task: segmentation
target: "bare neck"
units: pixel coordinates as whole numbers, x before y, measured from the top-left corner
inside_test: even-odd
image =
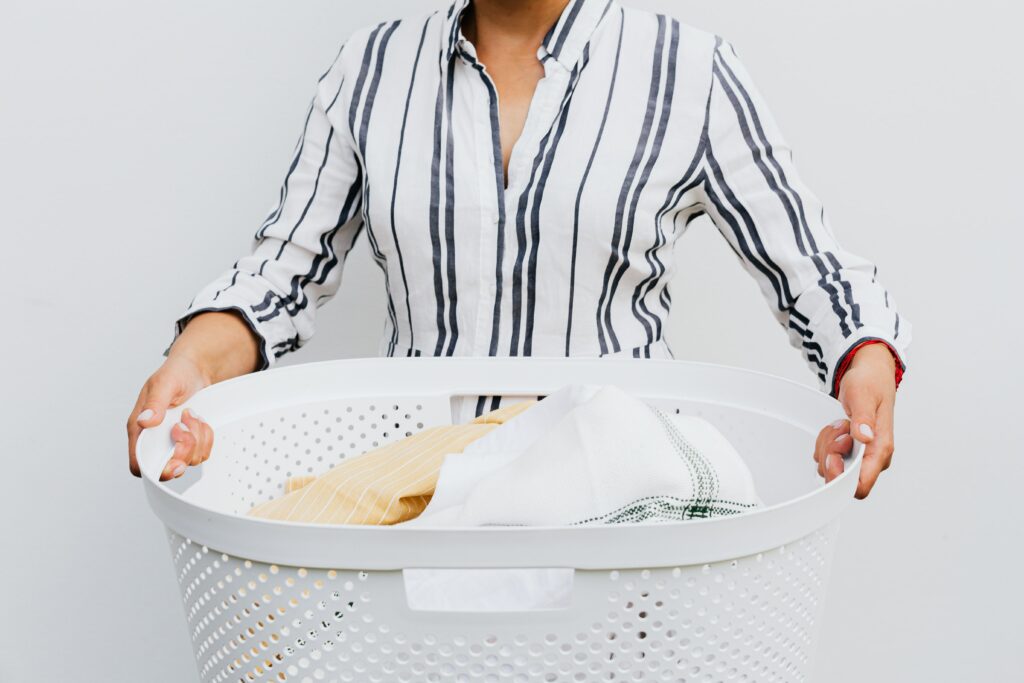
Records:
[[[545,36],[567,5],[569,0],[473,0],[466,14],[463,25],[463,32],[479,51],[487,53],[502,53],[534,58]]]

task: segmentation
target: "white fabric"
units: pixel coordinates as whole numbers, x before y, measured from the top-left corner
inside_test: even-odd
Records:
[[[615,523],[623,516],[613,514],[624,509],[650,512],[649,523],[697,516],[730,514],[761,505],[749,469],[725,437],[711,424],[696,416],[660,415],[641,401],[614,387],[570,386],[552,394],[527,411],[469,445],[462,453],[446,455],[433,497],[420,516],[396,526],[437,527],[449,526],[594,524]],[[565,608],[571,605],[573,571],[566,568],[472,570],[420,568],[405,571],[406,596],[411,609],[447,611],[509,611]],[[701,471],[687,456],[695,455],[709,466],[714,476],[695,477]],[[670,502],[668,509],[647,507],[652,501]],[[698,501],[689,513],[677,501]],[[692,451],[681,455],[679,439]],[[700,511],[702,495],[706,511]]]
[[[576,386],[567,387],[548,396],[529,409],[468,446],[460,453],[452,453],[445,457],[432,498],[422,513],[410,523],[458,506],[469,496],[480,481],[514,459],[551,429],[572,409],[582,404],[596,394],[597,386]]]
[[[760,504],[751,475],[741,457],[718,430],[700,417],[660,415],[643,402],[614,387],[570,387],[560,390],[460,452],[446,456],[433,497],[421,515],[403,524],[416,526],[559,525],[614,522],[633,506],[644,508],[653,502],[670,505],[668,514],[659,508],[638,513],[656,521],[734,513]]]

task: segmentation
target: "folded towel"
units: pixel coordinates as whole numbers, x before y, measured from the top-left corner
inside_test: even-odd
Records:
[[[259,518],[309,523],[386,525],[398,523],[418,516],[430,500],[443,461],[448,454],[456,453],[535,404],[535,400],[525,400],[501,408],[478,417],[468,424],[429,428],[398,441],[347,459],[319,477],[295,477],[285,482],[285,495],[252,508],[248,514]]]
[[[402,523],[407,526],[564,525],[665,522],[735,514],[761,505],[747,466],[725,438],[711,424],[698,417],[673,415],[655,408],[613,386],[570,386],[550,395],[527,412],[445,458],[431,500],[419,516]]]

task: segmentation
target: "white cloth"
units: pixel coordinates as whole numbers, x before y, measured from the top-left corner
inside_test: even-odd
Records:
[[[571,386],[555,392],[524,413],[471,444],[461,453],[445,457],[432,500],[418,517],[402,524],[409,526],[564,525],[670,521],[738,513],[760,504],[750,473],[742,459],[720,432],[700,417],[665,414],[615,387]]]
[[[420,516],[395,526],[436,527],[446,526],[653,523],[738,513],[761,505],[750,471],[728,441],[713,425],[698,417],[662,413],[615,387],[570,386],[557,391],[456,454],[446,455],[433,497]],[[416,568],[403,572],[409,608],[439,611],[515,611],[565,608],[571,604],[573,569],[567,568],[450,569]]]

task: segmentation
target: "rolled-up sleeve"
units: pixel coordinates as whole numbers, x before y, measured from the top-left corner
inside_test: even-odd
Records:
[[[319,81],[275,206],[254,235],[251,250],[197,293],[175,324],[172,344],[192,316],[205,311],[236,311],[259,339],[261,364],[259,371],[272,366],[281,356],[300,347],[314,335],[316,309],[333,297],[338,289],[345,259],[362,228],[361,208],[362,172],[349,129],[344,124],[344,117],[332,116],[332,110],[342,111],[344,76],[342,70],[343,52]]]
[[[793,164],[792,154],[748,73],[729,44],[720,40],[713,57],[711,86],[704,137],[705,176],[701,185],[705,210],[755,280],[776,317],[821,382],[823,389],[834,395],[838,390],[836,374],[849,354],[863,342],[876,339],[888,345],[896,357],[899,375],[905,367],[905,352],[910,340],[910,324],[898,313],[895,300],[878,279],[876,267],[870,261],[841,248],[833,234],[818,198],[803,184]]]

